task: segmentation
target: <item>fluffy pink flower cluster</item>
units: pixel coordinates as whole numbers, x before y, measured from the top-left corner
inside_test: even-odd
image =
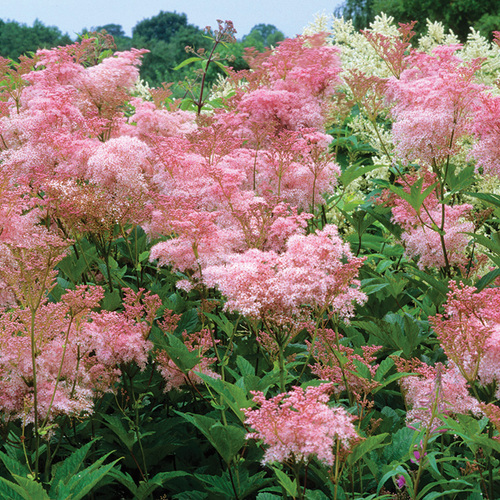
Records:
[[[447,301],[444,306],[446,315],[437,315],[429,319],[448,357],[458,368],[463,377],[470,383],[477,381],[484,386],[495,381],[500,388],[500,290],[496,288],[486,288],[478,292],[475,287],[460,285],[450,281],[450,290]],[[497,389],[497,397],[500,397],[500,389]]]
[[[447,367],[440,364],[433,367],[417,360],[405,363],[400,363],[398,369],[402,371],[410,371],[419,374],[405,377],[400,382],[406,402],[410,409],[407,414],[407,423],[411,426],[420,425],[424,427],[438,427],[441,421],[439,415],[473,414],[477,416],[482,415],[480,403],[468,393],[468,384],[456,366],[452,363]],[[433,407],[435,412],[433,417]]]
[[[101,234],[117,223],[140,222],[144,220],[143,209],[147,201],[150,154],[149,147],[138,138],[124,135],[119,131],[125,126],[124,103],[130,99],[129,93],[138,77],[138,67],[143,51],[131,50],[106,58],[100,64],[90,63],[93,47],[91,40],[50,50],[41,50],[38,54],[38,70],[25,73],[22,78],[32,84],[23,88],[16,99],[8,99],[0,124],[1,143],[0,160],[12,183],[29,186],[33,197],[45,205],[48,214],[69,232],[92,231]]]
[[[81,286],[75,290],[67,292],[58,303],[43,302],[36,311],[33,328],[31,310],[16,307],[0,315],[0,410],[7,419],[21,419],[25,422],[34,422],[34,402],[35,380],[36,375],[37,409],[39,418],[51,421],[59,415],[79,416],[92,413],[95,396],[103,392],[112,391],[121,374],[120,366],[133,362],[144,370],[152,344],[147,339],[151,325],[151,318],[159,305],[158,297],[126,291],[126,310],[121,313],[103,311],[99,313],[93,312],[105,294],[102,288]],[[31,349],[33,339],[37,353],[35,371],[32,365]],[[34,339],[30,336],[34,327]]]
[[[76,239],[86,232],[98,238],[110,236],[115,225],[141,224],[150,235],[163,235],[166,239],[152,250],[152,258],[188,274],[193,284],[201,280],[204,267],[224,262],[227,254],[240,253],[250,248],[282,252],[289,236],[304,233],[309,210],[322,201],[322,194],[333,190],[340,170],[327,150],[331,138],[324,133],[325,111],[339,81],[340,65],[339,50],[326,44],[323,34],[285,41],[276,49],[259,58],[251,72],[234,73],[234,80],[246,79],[247,85],[239,86],[225,108],[197,118],[195,114],[168,108],[159,101],[149,102],[131,96],[143,51],[119,52],[98,62],[91,39],[65,47],[39,51],[36,71],[27,71],[23,78],[31,84],[21,87],[15,99],[8,95],[0,120],[0,160],[10,182],[28,186],[30,194],[66,234]],[[11,71],[7,63],[0,67],[3,72]]]
[[[252,391],[254,401],[261,407],[257,409],[243,409],[246,419],[245,424],[253,428],[254,432],[247,434],[247,439],[261,440],[267,447],[263,459],[264,464],[275,462],[308,462],[314,457],[330,466],[340,457],[335,457],[336,443],[339,443],[344,455],[351,450],[354,443],[360,439],[352,422],[355,418],[340,407],[331,407],[327,404],[329,400],[328,392],[332,389],[333,384],[329,383],[314,387],[308,387],[305,391],[299,387],[294,387],[290,392],[284,393],[267,400],[262,392]]]
[[[500,433],[500,407],[492,403],[486,404],[481,404],[481,408],[483,412],[489,419],[499,433]],[[500,435],[493,436],[497,441],[500,440]]]
[[[475,134],[478,140],[472,149],[471,156],[476,160],[476,170],[481,169],[483,173],[500,176],[499,160],[500,140],[500,98],[498,95],[484,94],[481,100],[481,109],[476,118],[473,128]]]
[[[12,192],[0,199],[0,274],[0,278],[4,284],[5,303],[0,304],[0,306],[15,303],[23,307],[34,310],[39,302],[55,279],[57,272],[54,268],[64,255],[69,243],[59,237],[59,235],[39,223],[43,213],[37,209],[28,210],[28,205],[21,200],[15,203],[12,196]]]
[[[208,267],[204,273],[207,284],[216,285],[227,298],[225,309],[236,310],[251,318],[268,320],[276,324],[283,324],[309,319],[311,312],[331,312],[348,319],[353,314],[355,303],[362,304],[366,299],[366,295],[359,290],[358,271],[364,259],[354,257],[347,244],[342,242],[334,225],[327,225],[323,230],[307,236],[299,235],[292,236],[288,241],[286,251],[280,254],[270,251],[250,250],[242,254],[231,256],[227,265]]]
[[[153,214],[149,231],[176,237],[153,248],[152,256],[164,265],[170,264],[198,280],[203,276],[205,267],[223,262],[248,249],[283,252],[287,238],[295,234],[303,234],[309,214],[299,214],[297,209],[308,209],[323,201],[320,194],[333,191],[340,170],[328,153],[328,145],[332,138],[323,133],[325,117],[323,113],[324,105],[339,82],[340,62],[337,49],[326,45],[324,34],[312,37],[301,37],[283,42],[277,49],[258,58],[252,65],[252,71],[233,74],[235,80],[246,79],[246,86],[237,87],[224,112],[219,111],[198,120],[199,127],[189,133],[185,140],[172,137],[156,137],[149,143],[156,153],[158,167],[152,177],[153,183],[160,194],[170,198],[181,211],[175,210],[170,202],[160,202]],[[194,221],[190,228],[185,220]]]
[[[325,120],[325,108],[322,106],[334,92],[336,86],[339,82],[340,64],[339,49],[325,44],[327,33],[320,33],[313,36],[300,36],[282,41],[276,50],[269,52],[253,61],[249,60],[252,73],[245,74],[252,92],[246,92],[234,102],[238,116],[250,137],[256,138],[253,132],[257,129],[251,125],[270,123],[274,125],[278,131],[284,129],[297,130],[303,127],[311,127],[322,128]]]
[[[394,104],[392,111],[394,119],[392,130],[397,156],[404,161],[420,161],[429,166],[440,166],[449,156],[458,153],[460,139],[472,132],[472,121],[479,102],[479,96],[483,87],[474,82],[474,76],[481,64],[480,60],[466,64],[454,54],[461,46],[438,46],[431,55],[414,51],[408,60],[410,67],[402,72],[399,79],[391,78],[388,83],[387,94]]]

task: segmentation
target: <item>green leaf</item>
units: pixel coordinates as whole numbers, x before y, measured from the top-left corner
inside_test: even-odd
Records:
[[[90,448],[95,442],[94,440],[77,449],[67,458],[62,462],[53,467],[53,476],[51,480],[51,487],[49,492],[51,496],[56,496],[62,486],[68,482],[70,478],[78,472],[82,466]]]
[[[103,414],[102,417],[104,419],[104,423],[110,430],[114,432],[119,439],[122,444],[131,452],[133,447],[137,441],[137,437],[136,433],[132,430],[126,429],[123,423],[123,419],[117,415],[109,415]]]
[[[188,491],[183,491],[172,496],[172,499],[179,500],[205,500],[209,499],[209,495],[208,493],[204,491],[194,490],[186,490]]]
[[[247,392],[240,387],[234,384],[214,378],[202,373],[196,373],[206,384],[217,392],[222,398],[225,403],[230,407],[241,422],[244,422],[246,417],[242,409],[251,407],[253,404],[252,400],[247,398]]]
[[[183,313],[174,333],[181,335],[184,331],[189,334],[199,331],[200,323],[198,312],[197,308],[193,308]]]
[[[14,459],[2,452],[0,452],[0,458],[3,462],[5,466],[12,475],[17,474],[15,475],[26,477],[31,473],[28,467],[18,460]]]
[[[446,194],[447,198],[454,195],[456,193],[461,191],[472,184],[475,180],[474,175],[475,167],[472,165],[467,166],[461,170],[457,175],[456,172],[456,165],[450,164],[447,171],[446,181],[451,191]]]
[[[468,192],[464,194],[480,199],[496,207],[496,208],[500,208],[500,195],[495,194],[491,193],[476,193]]]
[[[367,173],[379,168],[383,167],[383,165],[365,165],[363,166],[355,164],[346,169],[340,176],[339,178],[343,186],[346,187],[356,179]]]
[[[73,284],[77,284],[80,279],[82,274],[98,259],[96,247],[91,246],[82,249],[79,257],[77,258],[75,253],[71,252],[58,263],[57,268],[63,271],[69,278]]]
[[[9,481],[2,477],[0,479],[4,484],[6,486],[12,490],[12,498],[17,498],[13,495],[16,493],[22,498],[26,500],[51,500],[41,484],[33,480],[33,479],[12,474],[13,477],[18,484]]]
[[[371,374],[369,369],[367,365],[363,362],[357,359],[353,358],[352,362],[356,367],[356,371],[351,371],[351,373],[353,373],[367,380],[371,380]]]
[[[418,494],[417,499],[428,500],[432,500],[446,495],[449,499],[455,493],[459,493],[467,491],[472,491],[473,486],[465,480],[459,479],[441,479],[443,480],[436,481],[426,485]],[[444,491],[430,491],[433,489],[440,489],[444,488]],[[455,488],[460,485],[460,489]],[[468,488],[464,488],[464,486],[468,486]]]
[[[250,376],[255,375],[255,369],[251,363],[243,357],[239,355],[238,357],[237,355],[236,363],[240,372],[242,376]]]
[[[400,226],[391,222],[390,210],[386,210],[382,211],[378,206],[377,209],[367,207],[364,207],[364,209],[386,228],[389,232],[399,239],[403,231]]]
[[[383,442],[389,434],[387,433],[382,434],[370,436],[355,447],[350,455],[348,456],[347,463],[352,466],[365,455],[370,452],[385,445]]]
[[[106,465],[101,465],[111,453],[109,453],[101,458],[85,469],[72,476],[65,486],[61,489],[60,496],[63,498],[71,498],[71,500],[79,500],[85,497],[113,468],[120,459],[118,459]]]
[[[423,281],[427,283],[434,289],[440,293],[445,299],[449,290],[446,282],[438,280],[429,274],[416,268],[411,268],[411,275],[409,272],[407,275],[411,280],[413,275],[419,277]]]
[[[416,431],[412,430],[407,427],[403,427],[397,431],[392,435],[392,442],[384,447],[382,455],[383,458],[386,463],[390,463],[396,461],[403,461],[408,456],[410,445],[415,435]]]
[[[138,262],[142,262],[147,260],[149,259],[150,251],[148,250],[141,252],[138,257]]]
[[[500,267],[489,272],[476,282],[474,286],[479,291],[483,290],[486,287],[492,282],[499,276],[500,276]]]
[[[176,71],[188,65],[198,61],[202,61],[203,60],[199,58],[201,57],[193,56],[181,62],[181,63],[172,69]]]
[[[434,189],[437,185],[437,182],[429,186],[422,191],[423,183],[424,179],[420,177],[410,188],[410,193],[409,193],[399,186],[393,185],[389,185],[388,188],[398,196],[408,202],[417,213],[419,214],[423,203],[425,199]]]
[[[244,428],[239,427],[232,425],[223,425],[219,422],[211,427],[210,431],[214,445],[217,450],[228,465],[246,443],[245,437],[247,433]]]
[[[12,486],[19,487],[17,484],[11,482],[4,478],[0,477],[0,498],[3,500],[22,500],[26,498],[18,493]]]
[[[371,279],[363,280],[361,282],[361,287],[362,291],[368,295],[370,295],[386,288],[390,286],[390,283],[385,282],[383,283],[376,283],[380,281],[380,279],[376,278],[369,278]]]
[[[225,316],[221,314],[217,315],[205,312],[204,315],[215,323],[228,337],[232,337],[234,333],[235,329],[235,324]]]
[[[134,480],[130,474],[121,471],[117,469],[112,469],[108,475],[112,478],[116,480],[126,487],[134,497],[137,491],[137,486]]]
[[[426,454],[426,458],[432,470],[438,475],[442,477],[441,473],[438,468],[436,460],[436,455],[437,455],[436,451],[431,453]]]
[[[115,288],[112,292],[106,291],[103,299],[101,303],[102,309],[109,311],[114,311],[121,307],[122,303],[122,300],[120,296],[120,291]]]
[[[275,473],[279,483],[281,484],[288,494],[295,498],[297,495],[297,489],[298,487],[295,479],[292,481],[288,476],[288,475],[276,467],[272,467]]]
[[[222,425],[218,420],[202,415],[187,413],[175,412],[196,426],[205,436],[210,442],[228,465],[245,443],[245,439],[246,431],[242,428],[231,425]]]
[[[229,74],[228,68],[219,61],[215,60],[210,61],[212,62],[218,67],[226,74]]]
[[[308,500],[331,500],[331,497],[327,495],[320,490],[307,490],[306,492],[305,499]]]
[[[209,485],[212,492],[222,493],[225,496],[222,498],[235,498],[237,497],[242,499],[247,498],[256,491],[261,489],[272,480],[265,477],[267,473],[262,471],[252,475],[249,474],[247,467],[241,465],[243,461],[241,461],[237,467],[231,467],[232,473],[228,473],[230,469],[223,471],[222,476],[203,474],[195,474],[195,477]],[[185,500],[191,500],[190,498]]]
[[[475,233],[465,233],[471,236],[482,245],[489,249],[493,254],[485,253],[499,268],[500,266],[500,244],[498,241],[498,237],[499,233],[493,233],[490,238],[484,235]]]
[[[397,373],[392,375],[389,377],[383,382],[372,390],[372,393],[375,394],[382,389],[401,378],[408,376],[410,374],[401,372],[402,373]]]
[[[394,477],[398,475],[402,475],[405,479],[406,483],[406,487],[411,498],[414,496],[413,491],[413,482],[406,470],[400,465],[398,465],[393,469],[389,471],[383,476],[379,482],[377,489],[377,494],[378,494],[388,479]]]
[[[159,345],[168,355],[171,359],[182,372],[186,373],[197,365],[200,361],[199,356],[193,351],[189,351],[186,345],[179,339],[175,335],[165,332],[165,335]]]
[[[377,369],[376,374],[375,372],[374,380],[380,382],[384,377],[391,369],[394,366],[394,362],[392,358],[388,357],[381,361],[381,362]]]
[[[145,482],[141,482],[135,493],[135,498],[138,500],[143,500],[150,496],[157,488],[162,487],[165,482],[169,480],[181,477],[190,475],[189,473],[182,471],[169,471],[167,472],[161,472],[157,474],[152,478]]]

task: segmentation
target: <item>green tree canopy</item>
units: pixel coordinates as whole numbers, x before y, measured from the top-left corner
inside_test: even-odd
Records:
[[[261,51],[267,47],[276,46],[277,43],[285,39],[285,35],[274,26],[275,25],[261,23],[256,25],[250,30],[249,34],[243,37],[243,43],[245,47],[254,47]]]
[[[147,48],[150,52],[144,56],[141,72],[141,76],[151,84],[156,86],[166,82],[182,80],[190,71],[189,66],[178,72],[172,70],[188,57],[185,50],[186,46],[191,46],[197,49],[208,49],[209,41],[204,38],[202,30],[195,26],[188,23],[186,14],[179,14],[175,12],[161,12],[157,15],[141,21],[133,28],[132,45],[137,48]]]
[[[7,58],[16,59],[20,56],[29,52],[34,52],[40,48],[48,48],[60,45],[64,45],[72,43],[72,41],[68,34],[64,34],[56,27],[45,26],[41,21],[35,20],[32,27],[10,20],[5,21],[0,19],[0,56]]]
[[[125,37],[126,35],[124,31],[122,26],[118,24],[111,23],[93,28],[93,31],[98,31],[105,30],[108,34],[112,35],[115,39],[121,37]]]

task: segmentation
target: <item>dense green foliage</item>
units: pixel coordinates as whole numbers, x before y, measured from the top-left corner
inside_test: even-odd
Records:
[[[268,47],[275,47],[279,41],[285,40],[282,32],[277,29],[274,25],[264,24],[258,24],[252,28],[249,34],[243,37],[243,43],[245,47],[254,47],[261,51]]]
[[[457,0],[451,2],[447,0],[346,0],[337,11],[337,14],[342,15],[347,19],[352,19],[356,29],[364,29],[372,22],[377,14],[384,13],[393,17],[401,22],[418,21],[415,29],[418,34],[425,32],[426,20],[442,22],[447,29],[451,29],[463,43],[466,39],[471,27],[480,31],[485,36],[490,36],[491,32],[500,28],[500,3],[496,0]]]
[[[13,21],[5,21],[0,19],[0,56],[13,59],[17,59],[20,55],[35,51],[39,48],[48,48],[60,45],[65,45],[71,43],[71,38],[66,34],[63,35],[59,29],[55,27],[48,27],[38,20],[35,21],[32,27]]]

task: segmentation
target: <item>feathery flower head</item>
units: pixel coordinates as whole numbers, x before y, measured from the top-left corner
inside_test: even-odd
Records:
[[[332,466],[335,460],[335,445],[339,441],[343,455],[348,452],[359,437],[352,422],[355,418],[340,407],[328,407],[329,394],[334,384],[328,383],[315,387],[308,387],[305,391],[299,387],[295,387],[289,392],[280,394],[267,400],[262,392],[252,391],[254,401],[260,406],[256,409],[243,409],[246,417],[245,424],[251,427],[255,430],[247,435],[247,439],[262,440],[267,447],[263,459],[264,464],[275,462],[308,462],[314,457],[328,465]]]

